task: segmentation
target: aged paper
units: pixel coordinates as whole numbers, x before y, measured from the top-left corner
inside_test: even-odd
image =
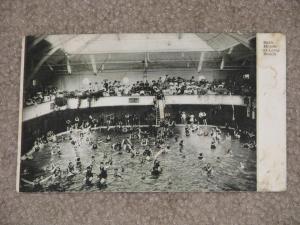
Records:
[[[258,149],[257,154],[257,191],[282,191],[286,190],[286,105],[286,42],[285,35],[277,33],[259,33],[257,36],[257,84],[258,88],[257,97],[257,108],[258,112],[257,123],[257,145]]]

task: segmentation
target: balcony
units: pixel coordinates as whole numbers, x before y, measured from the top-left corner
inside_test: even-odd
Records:
[[[67,105],[58,108],[54,106],[54,101],[47,102],[36,105],[28,106],[23,109],[23,121],[25,121],[39,117],[48,114],[57,110],[76,109],[92,108],[101,107],[126,106],[138,106],[153,105],[154,96],[114,96],[110,97],[102,97],[98,99],[85,99],[71,98],[67,100]],[[228,105],[232,105],[245,106],[244,101],[242,96],[218,95],[203,95],[199,96],[195,95],[176,95],[172,96],[165,96],[165,105]]]

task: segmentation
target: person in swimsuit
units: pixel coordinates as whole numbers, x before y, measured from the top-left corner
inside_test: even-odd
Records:
[[[93,175],[92,171],[92,167],[90,166],[88,166],[86,170],[86,176],[85,181],[87,186],[91,186],[92,184]]]
[[[75,171],[74,164],[70,161],[68,165],[68,171],[70,174],[74,174]]]
[[[149,147],[147,147],[143,153],[143,156],[149,156],[150,157],[152,153]]]
[[[182,139],[179,144],[179,151],[182,152],[184,146],[183,141]]]

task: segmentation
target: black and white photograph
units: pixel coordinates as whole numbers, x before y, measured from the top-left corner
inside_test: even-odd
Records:
[[[115,34],[90,34],[44,35],[28,36],[24,37],[23,56],[23,71],[21,85],[21,121],[18,178],[18,192],[92,192],[96,191],[117,192],[215,192],[238,191],[257,191],[257,123],[256,33],[139,33],[135,34],[117,33]]]

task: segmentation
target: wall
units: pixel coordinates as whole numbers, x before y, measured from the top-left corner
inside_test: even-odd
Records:
[[[239,96],[235,96],[217,95],[204,95],[200,96],[196,95],[183,95],[181,96],[165,96],[166,102],[167,105],[171,104],[176,105],[239,105],[243,106],[244,105],[244,101],[243,97]]]

